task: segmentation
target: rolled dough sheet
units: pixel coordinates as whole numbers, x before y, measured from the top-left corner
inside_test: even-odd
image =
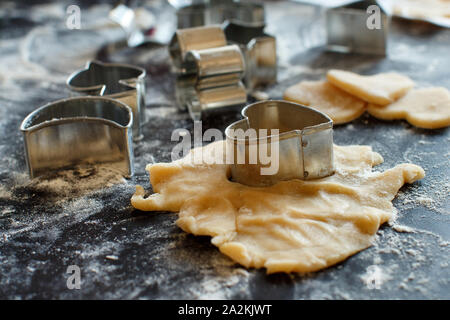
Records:
[[[372,172],[372,167],[383,162],[383,157],[366,146],[334,146],[336,174],[323,179],[311,181],[294,180],[281,182],[273,186],[261,188],[249,187],[229,180],[230,173],[229,166],[222,164],[193,164],[193,153],[199,152],[209,159],[204,163],[212,163],[211,159],[222,159],[224,144],[222,140],[191,151],[187,157],[171,163],[160,163],[147,166],[154,193],[146,199],[144,189],[138,185],[130,203],[137,209],[147,211],[165,211],[180,212],[176,224],[185,231],[197,235],[212,236],[212,242],[223,253],[245,267],[266,268],[268,273],[281,272],[305,272],[316,271],[340,262],[355,253],[370,246],[378,227],[396,214],[391,201],[404,183],[411,183],[424,177],[423,169],[413,164],[401,164],[384,172]]]
[[[207,163],[213,159],[222,158],[224,145],[222,140],[201,148],[195,149],[186,158],[170,163],[147,165],[154,193],[146,199],[144,189],[138,185],[130,203],[136,208],[145,211],[165,211],[180,212],[176,224],[185,231],[197,235],[212,236],[212,242],[224,254],[245,267],[266,268],[268,273],[283,272],[312,272],[331,266],[370,246],[379,227],[393,216],[395,211],[391,202],[403,184],[413,182],[424,177],[423,169],[413,164],[402,164],[383,172],[372,172],[372,167],[382,162],[382,157],[368,146],[334,146],[336,174],[319,180],[309,181],[294,180],[281,182],[269,187],[258,188],[242,185],[229,180],[230,171],[228,166],[223,164],[194,164],[192,154],[197,151],[209,156]]]
[[[380,106],[369,103],[368,112],[375,117],[386,120],[405,119],[410,123],[418,127],[432,129],[446,127],[450,125],[450,93],[446,88],[438,87],[433,88],[411,89],[406,95],[397,101],[387,106]]]
[[[394,72],[375,74],[377,75],[365,76],[350,72],[336,69],[328,71],[327,78],[329,82],[343,90],[367,102],[380,105],[388,105],[404,95],[407,91],[413,87],[414,83],[412,80],[407,77]]]
[[[364,113],[366,106],[366,102],[338,88],[326,81],[303,81],[288,88],[284,93],[283,99],[312,107],[330,116],[335,124],[340,124],[349,122],[357,118]]]

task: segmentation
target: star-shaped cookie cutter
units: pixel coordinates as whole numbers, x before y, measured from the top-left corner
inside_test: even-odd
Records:
[[[142,68],[126,64],[114,63],[105,63],[98,61],[89,61],[84,69],[76,71],[70,75],[67,81],[67,85],[72,92],[83,95],[103,96],[115,99],[124,103],[132,109],[133,115],[133,136],[134,140],[142,139],[141,126],[144,122],[145,92],[145,81],[146,71]]]

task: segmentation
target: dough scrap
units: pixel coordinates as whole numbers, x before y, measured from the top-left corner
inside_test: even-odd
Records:
[[[334,86],[326,81],[303,81],[288,88],[284,93],[283,99],[312,107],[330,116],[335,124],[340,124],[349,122],[357,118],[364,113],[366,106],[366,102]]]
[[[328,71],[327,78],[329,82],[343,90],[367,102],[380,105],[386,105],[391,103],[401,97],[410,89],[414,86],[414,82],[407,77],[394,72],[375,74],[377,75],[365,76],[347,71],[333,69]]]
[[[185,231],[197,235],[212,236],[212,242],[224,254],[245,267],[266,268],[268,273],[285,272],[313,272],[333,265],[370,246],[378,227],[393,217],[395,211],[391,201],[404,183],[411,183],[424,177],[424,169],[412,164],[401,164],[384,172],[372,172],[372,166],[383,162],[383,158],[368,146],[334,146],[336,174],[327,178],[311,181],[294,180],[281,182],[270,187],[258,188],[242,185],[229,180],[230,170],[226,164],[194,164],[192,155],[196,152],[223,157],[220,149],[225,147],[222,140],[194,150],[187,157],[171,163],[160,163],[147,166],[154,194],[144,199],[145,191],[138,185],[130,203],[137,209],[147,211],[165,211],[180,212],[176,224]]]
[[[375,117],[386,120],[405,119],[410,123],[418,127],[432,129],[446,127],[450,125],[450,93],[446,88],[439,87],[410,90],[406,95],[397,101],[385,107],[372,104],[369,103],[368,112]]]

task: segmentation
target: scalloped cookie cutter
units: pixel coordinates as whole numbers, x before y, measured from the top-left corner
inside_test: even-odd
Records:
[[[238,45],[243,53],[246,65],[244,82],[248,90],[251,91],[257,87],[269,85],[276,82],[277,78],[277,66],[276,43],[276,38],[264,32],[265,24],[258,25],[249,23],[245,24],[231,21],[223,28],[228,41]]]
[[[223,43],[222,46],[227,43],[238,45],[242,52],[245,62],[245,75],[243,80],[248,92],[258,87],[269,85],[276,82],[277,74],[276,38],[264,32],[265,24],[265,11],[264,4],[256,3],[246,3],[229,0],[224,1],[200,1],[190,5],[182,7],[177,9],[178,24],[178,28],[188,28],[199,27],[204,25],[223,24],[223,27],[226,39],[222,39]]]
[[[243,119],[235,122],[226,128],[225,132],[227,144],[227,150],[233,151],[233,157],[231,165],[231,174],[233,181],[252,186],[265,186],[274,184],[280,181],[293,179],[310,180],[328,176],[334,174],[333,147],[333,122],[327,115],[314,109],[294,103],[278,100],[266,100],[249,105],[242,110]],[[251,152],[256,152],[255,145],[259,148],[264,145],[267,151],[278,160],[278,171],[273,174],[263,175],[261,169],[267,167],[267,163],[263,164],[259,156],[254,164],[248,161]],[[236,134],[239,129],[244,132],[248,129],[267,129],[267,136],[246,136]],[[278,129],[278,134],[269,136],[269,130]],[[239,163],[238,158],[246,159],[245,163]],[[279,147],[275,148],[270,143],[277,143]],[[278,150],[278,155],[273,153]]]
[[[197,120],[201,118],[202,111],[214,108],[242,105],[247,102],[247,92],[241,80],[244,74],[245,66],[244,58],[238,45],[227,45],[225,35],[220,25],[194,28],[180,29],[176,31],[169,45],[169,51],[178,76],[176,80],[176,94],[179,107],[188,109],[192,119]]]

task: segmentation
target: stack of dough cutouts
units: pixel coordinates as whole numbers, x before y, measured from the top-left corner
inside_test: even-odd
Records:
[[[422,88],[416,89],[412,80],[406,76],[393,72],[370,75],[360,75],[352,72],[341,70],[329,70],[327,74],[327,80],[311,81],[303,81],[288,88],[284,94],[284,99],[295,102],[315,108],[329,115],[333,120],[335,124],[347,123],[357,118],[367,110],[374,117],[385,120],[405,119],[410,123],[420,128],[435,129],[450,126],[450,94],[448,90],[442,87]]]

